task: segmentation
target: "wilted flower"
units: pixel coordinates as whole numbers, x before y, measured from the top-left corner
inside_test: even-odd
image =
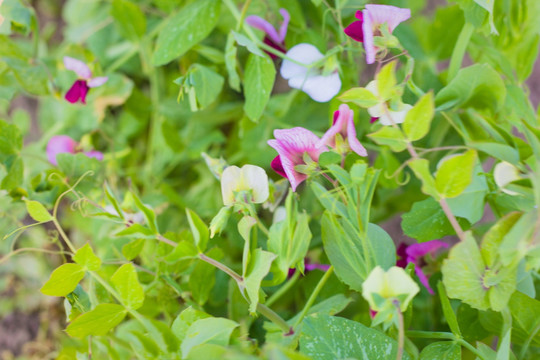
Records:
[[[46,151],[48,159],[50,163],[56,166],[57,164],[56,156],[61,153],[67,153],[74,154],[80,152],[79,145],[77,142],[68,136],[64,135],[60,135],[56,136],[53,136],[49,141],[47,145]],[[98,151],[93,150],[91,151],[84,152],[85,155],[91,158],[95,158],[100,161],[103,160],[103,154]]]
[[[281,8],[279,11],[283,18],[283,21],[280,27],[279,32],[268,22],[262,18],[258,16],[252,15],[248,16],[245,20],[247,24],[258,29],[263,31],[266,34],[263,41],[265,44],[285,54],[286,50],[284,40],[286,36],[289,22],[290,20],[290,16],[286,9]],[[278,57],[272,53],[266,52],[272,59],[276,59]]]
[[[268,178],[266,172],[260,167],[252,165],[244,165],[241,169],[236,166],[228,166],[223,172],[221,178],[221,185],[223,201],[225,206],[232,206],[236,201],[235,193],[244,192],[250,196],[250,198],[245,198],[246,202],[257,203],[262,203],[267,200],[269,196],[268,183]]]
[[[274,135],[276,139],[269,140],[268,144],[276,150],[279,155],[272,161],[271,166],[276,172],[289,180],[289,181],[294,192],[298,185],[307,178],[307,171],[299,167],[307,166],[306,170],[318,162],[321,153],[327,151],[324,146],[321,146],[319,138],[309,130],[299,127],[289,129],[275,130]]]
[[[410,18],[411,13],[410,10],[388,5],[380,5],[368,4],[363,11],[357,11],[355,15],[358,20],[349,25],[344,31],[350,37],[359,42],[363,42],[366,55],[366,62],[370,64],[374,63],[376,54],[378,50],[374,43],[374,37],[382,35],[381,28],[383,24],[387,24],[389,33],[392,33],[395,28],[402,22]]]
[[[401,244],[397,250],[397,254],[400,258],[397,262],[397,266],[404,268],[406,267],[408,263],[415,263],[415,271],[420,281],[432,296],[434,293],[429,284],[428,278],[421,268],[426,264],[423,257],[429,254],[433,256],[436,251],[441,248],[449,248],[448,244],[438,240],[433,240],[422,243],[416,243],[411,245]]]
[[[334,112],[333,124],[330,128],[324,135],[320,141],[320,145],[326,145],[336,148],[336,135],[339,134],[342,140],[346,140],[350,149],[361,156],[367,156],[367,152],[356,137],[356,131],[354,123],[354,113],[347,104],[342,104],[337,111]]]
[[[413,106],[409,104],[400,103],[398,109],[394,111],[389,108],[386,102],[383,98],[378,104],[371,107],[367,109],[372,118],[372,122],[374,122],[373,119],[378,119],[382,125],[389,125],[403,123],[409,110],[412,109]],[[373,80],[367,84],[365,88],[368,90],[378,98],[379,98],[379,93],[377,85],[377,80]]]
[[[495,182],[500,189],[505,193],[513,196],[518,194],[517,192],[505,189],[505,186],[514,181],[520,180],[521,178],[519,171],[515,166],[510,163],[503,161],[495,165],[493,174]]]
[[[419,287],[402,268],[395,266],[392,267],[385,272],[380,266],[376,266],[370,273],[362,285],[362,295],[368,302],[371,309],[378,312],[389,309],[395,299],[399,301],[401,311],[405,311],[413,297],[419,292]]]
[[[86,96],[90,88],[98,87],[104,84],[109,79],[106,77],[97,77],[93,78],[91,71],[85,63],[79,60],[66,56],[63,59],[66,69],[70,70],[75,72],[79,78],[77,79],[65,95],[65,99],[71,103],[75,103],[80,100],[85,105]]]
[[[286,54],[289,58],[306,65],[303,66],[286,59],[283,61],[280,72],[282,77],[287,80],[290,87],[302,90],[306,93],[314,100],[318,102],[326,102],[332,99],[339,91],[341,87],[341,81],[337,69],[333,70],[327,75],[321,69],[309,68],[310,65],[324,58],[324,57],[315,46],[305,43],[301,43],[291,48]]]

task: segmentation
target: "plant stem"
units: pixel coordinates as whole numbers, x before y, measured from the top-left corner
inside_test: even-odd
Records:
[[[394,306],[396,307],[398,316],[398,349],[396,357],[396,360],[401,360],[403,356],[404,346],[404,337],[405,333],[404,322],[403,313],[402,313],[400,308],[400,304],[398,300],[394,300]]]
[[[241,276],[231,269],[218,261],[211,258],[200,252],[199,257],[200,259],[210,264],[224,272],[233,278],[242,289],[243,287],[243,280],[242,276]]]
[[[296,271],[292,277],[281,287],[273,294],[268,299],[266,302],[266,306],[270,306],[273,304],[287,292],[296,282],[300,276],[300,272]]]
[[[450,82],[454,78],[461,67],[462,62],[469,42],[472,35],[474,31],[474,27],[470,22],[465,22],[463,27],[456,42],[451,58],[448,70],[447,82]]]
[[[446,216],[450,222],[460,241],[464,241],[465,239],[465,234],[453,213],[452,212],[445,198],[440,198],[439,203],[444,212]]]
[[[290,335],[294,334],[294,331],[292,327],[282,318],[276,313],[268,307],[265,305],[258,303],[257,306],[257,311],[264,316],[270,320],[275,324],[281,328],[286,335]]]
[[[442,339],[455,340],[457,339],[455,335],[453,333],[449,332],[438,332],[422,331],[412,330],[406,332],[407,337],[417,338],[436,339]]]
[[[56,218],[55,219],[54,217],[52,221],[60,235],[69,248],[72,253],[76,253],[77,250],[76,250],[74,246],[69,239],[58,222]]]
[[[176,247],[177,245],[178,244],[166,238],[162,235],[161,234],[157,234],[156,237],[157,240],[169,245],[173,247]]]
[[[293,326],[293,328],[297,328],[297,327],[302,321],[305,317],[325,284],[332,274],[334,270],[334,266],[330,266],[330,267],[325,273],[313,291],[305,305],[297,320]]]

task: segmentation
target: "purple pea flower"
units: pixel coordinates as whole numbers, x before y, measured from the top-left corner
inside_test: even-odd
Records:
[[[388,5],[379,5],[367,4],[364,10],[356,12],[355,16],[358,20],[349,25],[344,31],[349,36],[356,41],[363,42],[366,54],[366,61],[369,65],[375,62],[375,56],[378,50],[374,43],[374,36],[380,35],[379,27],[386,23],[390,33],[402,22],[410,18],[411,13],[410,10]]]
[[[107,82],[108,78],[106,77],[97,77],[93,78],[91,71],[85,63],[79,60],[66,56],[63,59],[64,65],[67,69],[75,72],[79,78],[78,78],[67,92],[65,98],[68,102],[73,103],[80,101],[84,104],[86,104],[86,96],[90,88],[92,88],[100,86]]]
[[[360,156],[367,156],[367,151],[359,141],[356,135],[356,131],[353,118],[354,118],[354,113],[347,104],[342,104],[337,111],[334,112],[333,124],[327,132],[325,133],[320,141],[319,146],[327,145],[333,148],[336,146],[336,135],[339,133],[344,140],[346,139],[351,150],[358,154]]]
[[[328,264],[313,263],[309,263],[309,259],[305,258],[305,264],[304,268],[306,273],[311,271],[318,270],[325,272],[330,268],[330,265]],[[288,272],[288,278],[292,277],[296,272],[296,268],[290,268]]]
[[[305,154],[315,162],[317,162],[321,153],[327,151],[324,146],[320,146],[320,139],[310,131],[301,127],[297,127],[290,129],[274,130],[274,135],[275,139],[269,140],[268,144],[276,150],[279,155],[272,161],[271,165],[272,169],[282,176],[288,179],[293,190],[296,191],[297,186],[307,178],[307,174],[297,171],[296,166],[301,165],[307,165],[304,159]]]
[[[58,154],[62,153],[66,153],[75,154],[81,151],[78,148],[80,144],[68,136],[64,135],[60,135],[56,136],[53,136],[49,141],[47,145],[46,151],[49,162],[57,167],[57,162],[56,158]],[[103,160],[103,155],[100,151],[93,150],[92,151],[84,152],[85,155],[91,158],[95,158],[100,161]]]
[[[283,18],[283,21],[280,27],[279,32],[268,22],[259,16],[251,15],[245,19],[246,23],[253,27],[263,31],[266,34],[263,41],[265,44],[285,54],[286,50],[284,40],[286,36],[289,22],[290,20],[290,16],[286,9],[281,8],[279,11]],[[277,59],[277,56],[271,53],[264,51],[273,59]]]
[[[433,240],[425,242],[408,245],[402,242],[397,250],[397,254],[400,258],[397,262],[397,266],[404,268],[406,267],[408,263],[415,263],[415,271],[420,281],[432,296],[434,293],[429,284],[427,275],[423,272],[422,267],[425,263],[423,257],[429,254],[433,256],[436,251],[441,248],[449,248],[448,244],[438,240]]]

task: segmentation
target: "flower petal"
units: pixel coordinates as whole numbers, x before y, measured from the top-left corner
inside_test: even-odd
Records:
[[[76,80],[72,86],[68,91],[65,96],[66,100],[71,103],[75,103],[80,99],[83,104],[85,104],[85,99],[88,91],[88,87],[86,83],[86,80]]]
[[[287,176],[285,172],[279,155],[273,159],[271,163],[271,167],[275,172],[284,177],[287,178]]]
[[[276,43],[282,43],[280,37],[274,27],[274,26],[264,19],[258,16],[254,15],[246,16],[245,22],[251,26],[258,29],[263,31],[271,39]]]
[[[280,27],[279,34],[279,38],[281,43],[283,43],[286,36],[290,19],[290,15],[286,9],[282,8],[279,11],[283,18],[283,21]]]
[[[313,45],[305,43],[301,43],[294,46],[285,54],[289,57],[303,64],[308,65],[323,58],[323,54]],[[280,71],[281,75],[284,79],[290,79],[294,77],[299,77],[304,78],[309,70],[306,67],[292,62],[284,58]]]
[[[359,141],[356,134],[356,131],[353,118],[353,113],[354,112],[350,111],[350,116],[347,122],[347,140],[351,150],[358,154],[360,156],[367,156],[367,151]]]
[[[320,75],[311,76],[293,77],[289,80],[289,85],[290,87],[299,89],[305,92],[314,100],[318,102],[327,102],[329,101],[338,94],[341,88],[341,80],[338,73],[336,72],[326,76]]]
[[[448,248],[449,246],[448,244],[439,240],[432,240],[426,242],[413,244],[407,247],[406,252],[407,256],[412,258],[418,259],[428,254],[434,254],[438,249],[443,248]]]
[[[99,151],[95,150],[91,150],[84,153],[87,157],[92,158],[94,158],[100,161],[102,161],[104,157],[103,155],[104,154]]]
[[[237,185],[239,181],[241,181],[242,174],[241,169],[236,166],[229,166],[222,172],[221,182],[222,198],[225,206],[230,206],[234,204],[234,192]]]
[[[380,114],[379,118],[381,125],[392,125],[392,122],[396,124],[404,123],[408,111],[414,107],[409,104],[403,104],[401,110],[397,111],[388,110],[388,113],[385,111]],[[368,110],[371,116],[376,116],[372,112]]]
[[[367,64],[371,64],[375,62],[375,57],[377,50],[374,44],[373,24],[366,8],[363,12],[363,21],[362,25],[363,35],[363,42],[366,55],[366,60]]]
[[[57,136],[53,136],[49,141],[47,145],[46,150],[47,157],[50,163],[56,166],[57,164],[56,158],[57,154],[64,153],[68,153],[75,154],[78,143],[70,137],[66,135],[59,135]]]
[[[104,84],[108,81],[108,77],[96,77],[89,80],[88,80],[87,84],[89,88],[92,88],[100,86]]]
[[[69,70],[74,71],[80,78],[85,79],[90,79],[92,76],[91,71],[87,65],[83,62],[77,59],[69,57],[70,56],[64,56],[63,60],[65,68]]]
[[[422,284],[432,296],[434,293],[434,292],[430,286],[429,284],[429,280],[428,278],[423,271],[420,266],[416,265],[415,268],[415,272],[417,276]]]
[[[364,22],[360,21],[355,21],[352,23],[344,29],[345,34],[352,38],[354,40],[358,42],[363,42],[364,40],[362,24]]]
[[[387,23],[390,31],[391,32],[402,22],[410,18],[411,14],[410,9],[405,8],[401,8],[389,5],[383,5],[367,4],[365,7],[368,13],[373,26],[383,25],[381,24]]]
[[[252,165],[245,165],[241,168],[244,185],[251,189],[253,197],[253,203],[263,203],[268,199],[269,195],[268,177],[265,171],[261,167]]]

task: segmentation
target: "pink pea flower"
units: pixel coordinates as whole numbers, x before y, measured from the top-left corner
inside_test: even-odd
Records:
[[[397,251],[397,255],[401,258],[397,262],[397,266],[404,268],[406,267],[408,263],[415,263],[415,271],[420,281],[432,296],[434,293],[428,282],[428,278],[421,268],[426,264],[423,257],[429,254],[433,256],[438,249],[443,248],[449,248],[448,244],[438,240],[432,240],[422,243],[417,243],[410,245],[403,243],[401,243]]]
[[[316,270],[319,270],[325,272],[330,268],[330,265],[328,264],[313,263],[309,263],[309,259],[305,258],[305,265],[304,267],[305,273]],[[287,277],[290,278],[296,273],[296,269],[294,268],[290,268],[288,272],[288,273]]]
[[[355,113],[346,104],[342,104],[337,111],[334,112],[333,124],[330,128],[324,135],[320,141],[319,146],[327,145],[333,148],[336,146],[336,135],[339,133],[343,139],[347,141],[350,149],[360,156],[367,156],[367,151],[359,141],[356,135],[356,131],[353,118]]]
[[[107,82],[108,78],[106,77],[97,77],[93,78],[91,71],[85,63],[79,60],[66,56],[63,59],[64,65],[67,69],[75,72],[79,78],[74,83],[65,95],[66,100],[71,103],[75,103],[80,100],[84,104],[86,104],[86,96],[90,88],[92,88],[100,86]]]
[[[276,150],[279,155],[272,161],[271,165],[272,169],[282,176],[288,179],[293,190],[296,191],[297,186],[307,178],[307,174],[297,171],[296,166],[301,165],[306,165],[304,158],[305,154],[315,162],[318,162],[321,153],[327,151],[324,147],[320,145],[320,139],[310,131],[301,127],[297,127],[290,129],[274,130],[275,139],[269,140],[268,144]]]
[[[363,11],[357,11],[355,16],[358,20],[349,25],[344,31],[349,36],[356,41],[363,42],[366,54],[366,61],[369,65],[375,62],[375,56],[378,50],[374,43],[374,36],[381,35],[380,26],[386,23],[390,33],[402,22],[410,18],[411,13],[410,10],[388,5],[378,5],[368,4]]]
[[[263,31],[266,34],[263,41],[265,44],[285,54],[286,50],[284,40],[286,36],[289,22],[290,20],[290,16],[286,9],[281,8],[279,11],[283,18],[283,21],[280,27],[279,32],[268,22],[259,16],[251,15],[246,18],[246,23],[253,27]],[[272,59],[276,59],[278,57],[271,53],[265,51]]]
[[[46,151],[49,162],[57,167],[57,162],[56,158],[58,154],[62,153],[66,153],[75,154],[80,152],[79,145],[77,142],[68,136],[64,135],[60,135],[56,136],[53,136],[49,141],[47,145]],[[85,155],[91,158],[95,158],[100,161],[103,160],[103,155],[100,151],[93,150],[92,151],[84,152]]]

